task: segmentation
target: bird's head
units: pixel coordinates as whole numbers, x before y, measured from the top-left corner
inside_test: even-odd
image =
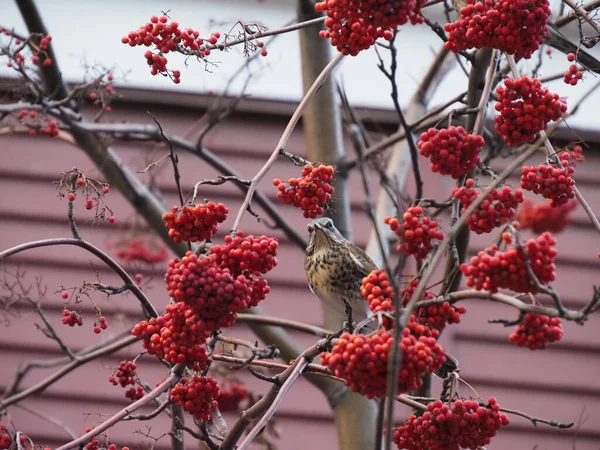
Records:
[[[307,227],[309,234],[309,244],[307,250],[307,254],[311,254],[320,249],[329,248],[333,246],[347,242],[346,240],[335,226],[331,218],[319,218],[310,222]]]

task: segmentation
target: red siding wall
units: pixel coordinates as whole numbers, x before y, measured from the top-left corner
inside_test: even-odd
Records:
[[[536,429],[525,419],[513,418],[511,426],[498,435],[489,449],[566,449],[591,450],[600,447],[600,342],[597,336],[599,319],[593,316],[584,328],[572,323],[564,324],[565,338],[545,351],[534,352],[511,345],[506,338],[510,331],[499,325],[487,325],[487,318],[516,318],[516,312],[504,306],[482,301],[469,301],[462,325],[448,327],[442,341],[446,349],[459,359],[463,378],[469,382],[483,399],[494,394],[502,405],[548,419],[579,422],[575,430],[558,430],[539,425]],[[0,245],[2,249],[30,240],[70,236],[66,218],[66,200],[59,200],[52,184],[62,171],[77,167],[93,177],[98,174],[83,152],[60,140],[4,135],[0,141]],[[23,263],[29,282],[39,276],[48,289],[42,303],[62,337],[76,351],[125,331],[140,318],[140,309],[133,296],[106,297],[97,293],[91,296],[109,319],[110,328],[99,336],[92,333],[93,308],[88,301],[77,308],[84,311],[84,327],[68,328],[60,325],[62,300],[56,290],[96,279],[94,269],[106,284],[119,284],[113,275],[84,252],[74,248],[44,248],[20,254],[9,261]],[[107,378],[122,357],[135,357],[142,346],[135,345],[113,356],[100,359],[71,373],[42,394],[25,400],[25,407],[62,424],[76,434],[126,405],[121,389],[108,384]],[[317,299],[309,292],[302,265],[303,252],[284,238],[280,231],[269,231],[247,214],[242,227],[248,233],[271,233],[281,238],[280,265],[268,276],[273,292],[261,306],[272,315],[319,324],[322,317]],[[249,178],[262,166],[285,126],[286,118],[244,115],[230,119],[207,136],[204,144]],[[303,379],[296,384],[277,415],[280,449],[335,449],[336,437],[331,414],[323,396]],[[588,224],[580,206],[574,213],[575,221],[559,236],[558,278],[554,285],[570,308],[579,308],[590,299],[597,272],[600,237]],[[39,319],[30,309],[15,307],[0,332],[0,390],[8,386],[21,362],[60,357],[58,346],[34,328]],[[102,247],[127,232],[134,216],[130,205],[115,191],[107,197],[118,221],[118,225],[93,227],[83,221],[91,217],[79,199],[79,230],[84,238]],[[111,119],[151,123],[144,111],[150,110],[170,133],[182,135],[194,127],[199,111],[166,110],[162,107],[119,106]],[[9,408],[13,424],[41,444],[53,446],[68,441],[67,433],[59,426],[19,408]],[[156,438],[168,430],[169,420],[160,416],[151,422],[121,424],[111,431],[110,438],[121,445],[152,441],[130,431],[139,430]],[[596,211],[600,211],[600,199],[594,192],[600,187],[596,175],[600,160],[592,151],[586,151],[587,161],[577,169],[577,183]],[[120,156],[137,171],[166,154],[165,148],[153,145],[115,144]],[[204,162],[191,154],[180,153],[180,168],[186,193],[198,180],[215,178],[218,174]],[[350,175],[355,241],[363,246],[368,236],[369,222],[362,210],[363,196],[357,172]],[[235,212],[242,201],[235,186],[205,187],[199,196],[224,201]],[[440,199],[448,194],[452,181],[429,173],[427,163],[420,161],[426,179],[425,195]],[[163,163],[155,179],[168,205],[177,204],[170,164]],[[165,375],[165,368],[152,357],[141,357],[139,375],[151,385]],[[270,178],[295,176],[297,170],[290,162],[279,160],[260,188],[274,199]],[[160,267],[145,290],[159,309],[167,303]],[[297,210],[283,206],[283,214],[304,234],[306,223]],[[34,369],[22,384],[28,387],[57,369]],[[287,149],[304,155],[301,130],[295,132]],[[255,392],[264,393],[269,387],[244,374],[240,375]],[[471,237],[471,254],[491,243],[489,237]],[[307,347],[315,338],[294,332],[290,333]],[[248,329],[237,325],[231,334],[251,339]],[[157,447],[169,447],[168,437],[161,439]],[[470,396],[469,388],[461,386],[461,394]],[[402,418],[410,411],[399,406]],[[140,174],[141,180],[148,181],[148,174]]]

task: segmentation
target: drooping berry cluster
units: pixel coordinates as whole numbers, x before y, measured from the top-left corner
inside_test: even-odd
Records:
[[[145,394],[144,388],[142,386],[138,386],[136,387],[132,387],[128,388],[125,392],[125,397],[132,401],[133,402],[138,400],[142,398]]]
[[[251,235],[245,236],[243,232],[238,231],[233,239],[229,234],[224,240],[226,245],[213,245],[210,250],[212,255],[214,255],[216,264],[220,265],[228,269],[235,275],[241,274],[246,276],[255,275],[263,275],[273,269],[277,264],[276,256],[279,243],[277,237],[268,237],[264,235],[257,237]]]
[[[480,151],[485,143],[483,137],[477,135],[467,134],[466,130],[462,127],[451,126],[447,129],[439,129],[431,128],[427,131],[421,134],[420,139],[417,144],[421,155],[431,159],[431,171],[438,172],[443,175],[451,175],[455,180],[466,174],[480,162]]]
[[[177,85],[180,81],[180,71],[167,69],[168,60],[164,55],[174,51],[187,55],[192,55],[201,59],[210,55],[211,51],[209,44],[215,45],[220,37],[220,33],[215,32],[207,39],[201,38],[199,32],[190,28],[182,29],[176,21],[169,22],[169,18],[164,16],[151,16],[150,21],[136,31],[132,31],[120,41],[132,47],[143,46],[151,48],[144,55],[153,75],[162,74],[168,75]]]
[[[401,240],[396,249],[407,255],[412,255],[418,260],[424,259],[433,246],[436,240],[440,240],[444,237],[442,232],[438,228],[438,222],[425,215],[423,208],[418,206],[414,207],[409,207],[402,217],[402,223],[396,218],[386,217],[385,221]]]
[[[548,200],[535,204],[529,199],[525,200],[518,212],[516,217],[519,223],[520,230],[530,228],[534,233],[539,234],[546,232],[558,233],[562,231],[570,221],[570,213],[578,206],[578,202],[575,198],[555,207],[552,206],[552,201]]]
[[[210,358],[204,346],[209,334],[206,330],[206,324],[196,316],[186,304],[181,303],[167,305],[165,314],[147,321],[143,321],[135,325],[132,331],[133,335],[143,340],[143,346],[149,353],[174,364],[183,363],[195,370],[205,370],[210,363]]]
[[[488,0],[482,1],[468,0],[468,4],[460,10],[461,19],[445,25],[445,29],[449,34],[445,47],[454,52],[462,51],[473,48],[494,48],[520,59],[524,58],[529,59],[540,46],[549,32],[547,26],[548,20],[551,13],[548,0]]]
[[[252,280],[242,275],[234,276],[230,270],[215,263],[215,257],[208,257],[200,258],[191,252],[187,252],[181,260],[177,259],[169,261],[169,267],[165,276],[168,294],[176,302],[185,302],[204,324],[206,330],[215,331],[221,328],[233,326],[237,312],[257,304],[253,302]]]
[[[564,83],[574,86],[578,84],[579,80],[583,79],[583,74],[579,69],[576,64],[570,64],[568,71],[564,73],[564,77],[563,79]],[[570,53],[566,56],[569,62],[574,62],[576,58],[575,54]]]
[[[115,257],[119,258],[126,262],[141,262],[149,264],[154,264],[163,262],[168,259],[168,254],[166,245],[161,245],[160,249],[154,249],[147,243],[145,237],[134,237],[128,242],[126,246],[119,248],[114,251]]]
[[[466,307],[452,304],[448,302],[441,302],[443,303],[419,307],[416,311],[416,322],[431,328],[439,330],[444,329],[447,324],[455,324],[460,323],[461,315],[466,313]],[[405,306],[411,299],[418,285],[419,281],[416,277],[404,288],[401,289],[402,303]],[[425,290],[423,298],[424,300],[436,298],[431,292]]]
[[[523,75],[520,79],[514,79],[508,78],[504,80],[504,86],[497,87],[498,101],[494,107],[500,114],[495,117],[495,126],[496,130],[510,147],[534,141],[536,133],[546,129],[549,122],[558,120],[567,110],[566,101],[542,86],[541,82],[537,79],[532,79]]]
[[[501,226],[507,223],[515,216],[517,207],[524,199],[522,191],[518,189],[513,191],[510,187],[505,186],[501,189],[496,189],[490,192],[484,200],[468,218],[466,222],[471,230],[478,234],[489,233],[493,229]],[[451,189],[453,196],[459,200],[462,206],[461,215],[481,195],[474,186],[475,184],[474,179],[467,179],[463,187]]]
[[[58,123],[54,120],[49,119],[44,115],[32,110],[22,109],[17,116],[18,121],[29,128],[29,134],[32,136],[39,135],[46,135],[50,137],[56,137],[59,133]]]
[[[479,290],[488,290],[494,293],[503,288],[522,293],[538,293],[530,277],[525,262],[525,254],[528,259],[533,272],[542,284],[547,284],[556,278],[554,259],[557,252],[552,246],[556,244],[556,240],[548,233],[544,233],[536,239],[527,240],[523,250],[512,246],[505,251],[498,250],[498,246],[494,244],[471,259],[469,264],[463,263],[460,268],[467,278],[465,282],[469,286]]]
[[[565,204],[571,199],[575,197],[574,189],[575,181],[573,177],[575,169],[576,162],[584,159],[580,146],[575,146],[573,152],[567,151],[561,152],[558,156],[558,164],[541,164],[537,166],[522,166],[521,187],[526,190],[542,195],[543,197],[551,200],[551,206],[554,207]]]
[[[217,399],[219,410],[222,412],[235,412],[239,411],[241,402],[249,397],[249,392],[246,386],[240,383],[234,382],[226,382],[225,384],[221,384]]]
[[[216,381],[209,377],[195,375],[192,377],[187,377],[182,379],[171,391],[170,399],[189,413],[197,420],[206,421],[210,419],[211,412],[218,406],[217,399],[219,395],[219,387]]]
[[[108,327],[108,323],[105,317],[101,315],[98,319],[98,321],[94,323],[94,328],[93,330],[95,334],[100,334],[102,330],[106,330]]]
[[[196,242],[208,239],[215,235],[218,230],[218,224],[226,220],[229,209],[222,203],[207,202],[206,204],[186,205],[181,208],[174,206],[171,212],[163,214],[163,219],[167,228],[169,228],[169,236],[177,243],[184,241]]]
[[[124,360],[119,363],[119,365],[112,375],[108,378],[109,382],[116,386],[119,385],[124,388],[130,385],[136,385],[136,371],[137,365],[132,361],[128,361]]]
[[[369,308],[374,314],[381,312],[394,312],[393,297],[393,288],[389,282],[389,278],[386,272],[382,270],[376,269],[371,272],[367,277],[363,278],[360,290],[363,297],[367,300]],[[384,316],[382,319],[383,326],[387,329],[393,328],[393,323],[389,318]]]
[[[286,183],[279,179],[274,179],[273,183],[278,189],[277,197],[281,199],[286,204],[291,204],[304,210],[304,218],[315,218],[322,214],[327,203],[331,198],[335,188],[330,184],[333,178],[334,170],[334,166],[307,164],[302,170],[301,177],[297,178],[290,178]]]
[[[387,363],[388,357],[394,341],[393,335],[384,329],[380,329],[377,333],[369,336],[344,333],[330,353],[322,353],[322,363],[328,367],[336,376],[344,379],[346,384],[353,392],[357,392],[369,398],[382,398],[386,395]],[[424,326],[411,321],[403,330],[400,344],[402,351],[402,364],[398,377],[398,392],[405,392],[419,388],[422,384],[424,374],[435,372],[445,362],[445,353],[436,341],[439,334],[436,330],[431,330]]]
[[[553,318],[543,315],[531,313],[526,313],[522,321],[517,327],[514,332],[509,335],[509,340],[519,346],[527,347],[533,350],[542,349],[546,348],[546,344],[558,341],[563,337],[563,330],[561,326],[561,322],[559,318]]]
[[[63,313],[62,323],[71,327],[74,327],[75,325],[82,326],[83,323],[82,318],[76,311],[72,311],[68,309],[64,309],[62,315]],[[67,296],[68,298],[68,294],[67,292]]]
[[[411,415],[405,424],[394,430],[394,441],[399,449],[418,450],[443,450],[474,449],[487,445],[500,429],[510,423],[507,416],[500,412],[500,408],[495,398],[490,397],[486,406],[480,406],[477,402],[468,400],[456,400],[451,407],[438,400],[427,405],[427,410],[420,416]]]
[[[327,16],[324,23],[327,29],[320,32],[320,36],[331,40],[331,45],[335,46],[341,54],[356,56],[360,51],[370,48],[379,37],[390,41],[393,37],[392,30],[409,22],[414,25],[424,22],[420,12],[425,0],[325,0],[315,4],[316,11],[320,13],[325,12]]]

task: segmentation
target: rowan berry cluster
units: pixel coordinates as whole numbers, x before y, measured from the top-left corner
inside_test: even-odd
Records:
[[[370,310],[375,314],[382,312],[394,312],[393,297],[394,293],[393,288],[389,282],[389,278],[386,272],[382,270],[376,269],[371,272],[367,277],[363,278],[360,290],[363,297],[367,300]],[[389,329],[393,328],[393,322],[387,317],[382,317],[382,322],[385,328]]]
[[[519,223],[520,230],[530,228],[535,234],[540,234],[546,231],[556,233],[562,232],[570,220],[569,214],[578,206],[578,202],[575,198],[553,208],[551,200],[547,200],[534,205],[530,199],[525,200],[518,212],[516,217]]]
[[[561,326],[561,322],[559,318],[553,318],[543,315],[531,313],[527,313],[523,318],[522,322],[518,325],[514,332],[509,335],[509,340],[518,346],[527,347],[532,350],[545,349],[547,343],[552,343],[560,340],[563,335],[563,330]]]
[[[74,327],[75,325],[82,326],[83,323],[82,318],[76,311],[72,311],[68,309],[64,309],[62,315],[63,313],[62,323],[71,327]],[[68,292],[67,295],[68,297]]]
[[[460,323],[461,315],[466,313],[466,307],[452,304],[448,302],[441,302],[443,303],[419,307],[416,311],[415,321],[430,328],[440,330],[444,329],[447,324],[455,324]],[[401,289],[402,303],[405,307],[412,297],[418,285],[419,281],[416,277],[404,288]],[[432,299],[436,297],[430,292],[425,289],[423,299]]]
[[[444,29],[449,33],[445,47],[455,53],[473,48],[493,48],[518,58],[529,59],[540,46],[549,32],[547,26],[548,20],[551,13],[548,0],[488,0],[482,1],[468,0],[468,4],[460,10],[461,19],[445,25]]]
[[[510,187],[505,186],[501,189],[492,190],[477,208],[467,219],[467,224],[472,231],[478,234],[489,233],[495,228],[503,225],[507,223],[515,216],[518,205],[524,201],[523,192],[518,189],[513,191]],[[475,184],[474,179],[468,179],[462,187],[452,189],[452,193],[455,198],[459,200],[462,206],[461,214],[464,214],[467,208],[481,195],[474,186]]]
[[[447,129],[439,129],[432,128],[421,134],[420,139],[417,143],[420,155],[431,159],[431,171],[438,172],[443,175],[451,175],[455,180],[466,174],[480,162],[480,151],[485,142],[482,136],[476,135],[468,134],[464,128],[460,126],[458,127],[452,126]]]
[[[334,170],[334,166],[306,164],[302,170],[301,177],[288,179],[287,183],[277,178],[272,181],[278,190],[277,197],[281,199],[286,204],[291,204],[304,210],[304,218],[315,218],[322,214],[327,203],[331,198],[335,188],[330,184],[333,178]]]
[[[144,397],[145,393],[144,389],[141,385],[136,387],[132,387],[126,390],[125,393],[125,397],[132,401],[136,401]]]
[[[521,178],[521,188],[527,190],[551,200],[551,206],[556,207],[565,204],[571,199],[575,197],[574,187],[575,183],[573,176],[575,169],[576,162],[583,160],[580,146],[575,146],[573,152],[567,151],[561,152],[558,156],[558,164],[554,165],[545,163],[537,166],[523,166],[521,169],[522,173]]]
[[[199,32],[190,28],[182,29],[176,21],[169,22],[169,17],[164,16],[151,16],[150,21],[136,31],[132,31],[120,41],[132,47],[139,46],[149,47],[144,56],[151,69],[151,75],[164,74],[170,76],[174,83],[178,84],[180,80],[180,71],[167,69],[168,60],[164,55],[170,52],[177,52],[187,55],[192,55],[202,59],[210,55],[211,51],[209,44],[215,45],[220,37],[218,32],[212,33],[208,39],[201,38]]]
[[[394,341],[393,335],[384,329],[380,329],[377,333],[369,336],[343,333],[330,353],[322,353],[322,364],[326,365],[336,376],[344,379],[346,384],[353,392],[357,392],[369,398],[382,398],[386,395],[387,365],[388,357]],[[417,389],[422,385],[423,376],[439,369],[445,360],[445,353],[436,341],[439,334],[436,330],[432,330],[411,320],[407,326],[403,329],[400,344],[402,351],[402,364],[398,377],[398,392],[405,392]]]
[[[218,230],[218,224],[226,220],[229,209],[222,203],[207,202],[206,204],[186,205],[181,208],[174,206],[171,211],[163,215],[163,219],[167,228],[169,228],[169,235],[176,243],[180,243],[184,241],[195,242],[206,240],[211,238]]]
[[[392,30],[409,22],[414,25],[424,22],[420,12],[426,0],[401,0],[397,1],[385,0],[378,1],[366,0],[325,0],[315,4],[316,11],[320,13],[325,12],[327,16],[324,23],[327,29],[320,32],[320,36],[331,40],[331,45],[335,46],[341,54],[356,56],[360,51],[370,48],[379,37],[390,41],[393,37]]]
[[[494,107],[500,114],[495,117],[495,126],[496,130],[510,147],[534,141],[536,133],[546,129],[548,122],[558,120],[567,110],[566,101],[542,86],[541,82],[537,79],[532,79],[523,75],[520,79],[514,79],[508,78],[504,80],[504,86],[497,86],[498,101]]]
[[[230,270],[233,275],[244,275],[248,277],[252,275],[263,275],[273,269],[277,264],[276,256],[279,243],[277,237],[268,237],[264,235],[257,237],[251,235],[245,236],[243,232],[238,231],[235,237],[226,236],[224,240],[226,245],[213,245],[210,250],[215,259],[215,263]]]
[[[93,325],[95,325],[93,330],[95,334],[100,334],[102,330],[106,330],[108,328],[108,324],[106,318],[102,316],[98,317],[98,322]]]
[[[463,263],[460,268],[467,278],[465,284],[478,290],[486,290],[495,292],[503,288],[522,293],[534,293],[538,292],[529,275],[526,265],[526,258],[528,259],[533,273],[542,284],[547,284],[556,278],[554,259],[557,253],[552,246],[556,244],[556,240],[548,233],[544,233],[536,239],[531,239],[527,241],[523,249],[512,247],[502,252],[495,243],[471,259],[469,264]]]
[[[165,314],[147,321],[143,321],[135,325],[132,331],[133,335],[143,340],[143,346],[149,353],[174,364],[183,363],[194,370],[205,370],[209,365],[211,360],[204,346],[209,334],[206,329],[206,324],[196,316],[185,303],[176,303],[167,305]]]
[[[402,217],[402,223],[396,218],[386,217],[385,221],[401,240],[396,251],[400,251],[407,255],[412,255],[418,260],[424,259],[433,246],[436,240],[441,240],[444,236],[442,232],[438,229],[438,222],[429,218],[421,207],[418,206],[414,207],[409,207]]]
[[[124,360],[119,363],[119,365],[112,375],[108,378],[109,382],[116,386],[119,385],[124,388],[130,385],[136,385],[136,371],[137,365],[132,361],[128,361]]]
[[[480,406],[477,402],[468,400],[457,400],[450,406],[444,404],[438,400],[427,405],[427,410],[420,416],[411,415],[405,424],[394,430],[394,441],[399,449],[420,450],[442,450],[475,449],[487,445],[500,429],[510,423],[507,416],[500,412],[500,408],[495,398],[491,396],[488,400],[488,405]]]
[[[217,399],[219,410],[222,412],[236,412],[240,410],[240,404],[249,397],[249,392],[246,386],[240,383],[234,382],[226,382],[225,384],[221,384]]]
[[[166,261],[168,258],[168,254],[166,245],[162,245],[159,251],[150,248],[144,237],[135,237],[128,242],[128,246],[116,249],[114,253],[116,258],[118,258],[126,262],[134,262],[132,261],[143,262],[149,264],[154,264]]]
[[[17,116],[17,119],[23,124],[29,128],[29,134],[32,136],[39,135],[46,135],[50,137],[56,137],[59,133],[58,123],[54,120],[50,120],[44,115],[38,113],[38,112],[26,109],[22,109]]]
[[[583,74],[579,69],[576,64],[571,64],[567,72],[565,72],[563,80],[565,84],[568,84],[573,86],[577,85],[579,81],[583,78]],[[570,53],[566,56],[569,62],[573,62],[577,59],[574,53]]]
[[[182,379],[171,391],[170,400],[180,406],[197,420],[206,421],[210,419],[211,412],[218,406],[217,399],[219,395],[219,387],[216,381],[209,377],[195,375],[192,377],[187,377]]]
[[[38,33],[30,37],[26,43],[20,39],[15,37],[11,30],[0,27],[0,35],[4,35],[11,38],[3,53],[9,57],[7,67],[13,67],[22,68],[25,64],[28,57],[22,53],[27,48],[32,52],[30,59],[32,63],[38,65],[42,62],[42,66],[49,67],[52,65],[52,60],[48,57],[47,48],[52,39],[51,35],[44,36]],[[39,45],[31,45],[38,39],[39,37]]]
[[[181,259],[169,260],[169,267],[165,276],[168,294],[176,302],[184,302],[203,323],[206,330],[215,331],[221,328],[233,326],[237,312],[255,305],[253,299],[252,280],[242,275],[234,276],[229,269],[215,263],[215,257],[208,257],[200,258],[190,251]]]

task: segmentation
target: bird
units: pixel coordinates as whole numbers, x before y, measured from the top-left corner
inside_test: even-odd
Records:
[[[325,323],[330,328],[334,326],[346,330],[353,330],[353,323],[359,323],[368,317],[369,311],[367,303],[360,291],[363,278],[369,274],[378,267],[363,250],[346,239],[335,226],[333,220],[329,218],[317,218],[308,224],[309,239],[304,262],[304,266],[310,290],[324,303]]]

